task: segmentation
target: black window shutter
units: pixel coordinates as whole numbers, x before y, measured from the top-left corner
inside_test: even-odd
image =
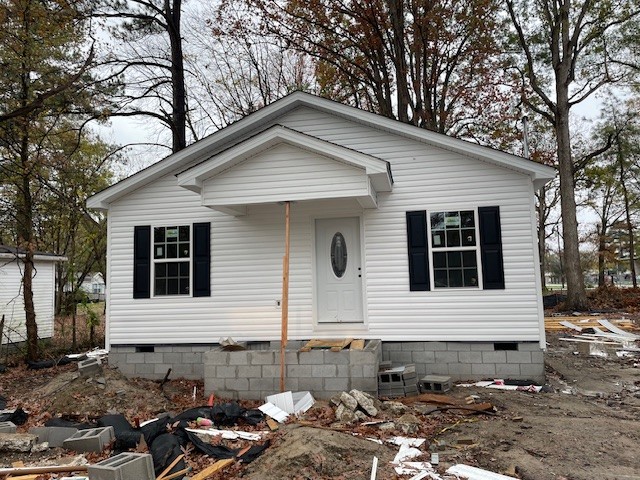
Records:
[[[426,227],[426,211],[412,211],[406,213],[407,225],[407,231],[410,289],[412,291],[430,291],[428,247]]]
[[[133,298],[150,298],[150,283],[151,251],[151,226],[134,226],[134,258],[133,281]]]
[[[484,289],[505,289],[503,258],[499,207],[496,206],[492,207],[478,207],[480,235],[481,259],[482,263],[483,281]]]
[[[195,223],[193,226],[193,297],[207,297],[211,295],[210,280],[210,223]]]

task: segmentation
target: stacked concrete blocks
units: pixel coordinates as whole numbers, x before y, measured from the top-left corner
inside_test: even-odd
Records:
[[[376,376],[381,355],[380,340],[370,340],[363,350],[344,350],[333,352],[328,350],[314,349],[308,352],[289,350],[285,351],[285,389],[293,391],[310,391],[316,399],[328,399],[344,391],[355,389],[375,394],[377,390],[377,380]],[[227,352],[218,349],[204,353],[205,368],[205,394],[215,393],[218,397],[240,399],[260,399],[279,391],[280,365],[280,355],[277,342],[273,342],[270,350],[251,350]]]
[[[422,378],[419,382],[419,388],[421,393],[430,392],[442,393],[446,392],[450,390],[452,386],[451,377],[447,376],[431,375],[427,375]]]
[[[512,342],[505,344],[498,342],[435,342],[384,342],[382,346],[383,360],[389,360],[398,365],[414,363],[418,377],[431,374],[449,376],[454,380],[480,380],[498,378],[523,379],[544,382],[544,354],[538,342]]]
[[[148,454],[132,453],[122,453],[115,456],[88,467],[89,479],[94,480],[155,480],[152,456]]]
[[[98,453],[103,451],[105,447],[115,439],[114,428],[111,426],[99,428],[80,430],[64,441],[63,447],[78,452],[94,452]]]
[[[415,365],[406,365],[393,368],[387,368],[378,372],[378,392],[379,396],[394,398],[418,394]]]
[[[7,421],[3,422],[0,422],[0,433],[16,433],[17,426],[16,428],[16,426],[13,422]]]

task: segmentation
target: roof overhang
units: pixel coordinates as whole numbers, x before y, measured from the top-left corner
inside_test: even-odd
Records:
[[[88,208],[107,209],[111,203],[145,185],[168,174],[182,171],[224,151],[260,130],[260,125],[268,125],[276,122],[277,118],[299,107],[307,107],[332,114],[342,118],[418,141],[428,145],[459,153],[492,164],[528,175],[537,190],[557,176],[555,169],[518,156],[513,155],[410,125],[366,111],[306,93],[298,91],[276,101],[172,155],[90,197],[87,201]]]
[[[248,159],[281,144],[291,146],[313,155],[321,156],[362,171],[362,191],[348,193],[349,197],[354,198],[365,208],[377,208],[377,193],[391,191],[393,182],[389,163],[378,158],[319,139],[279,125],[276,125],[233,146],[178,174],[177,177],[178,185],[194,192],[202,195],[204,182],[228,171]],[[288,197],[286,192],[282,192],[282,198],[276,198],[276,202],[292,200],[301,201],[331,198],[343,198],[344,192],[329,190],[321,192],[311,192],[299,193],[293,198]],[[220,198],[214,203],[205,201],[203,196],[203,205],[235,216],[245,214],[247,206],[253,202],[244,202],[240,204],[229,203]],[[269,189],[269,179],[265,178],[264,188]]]

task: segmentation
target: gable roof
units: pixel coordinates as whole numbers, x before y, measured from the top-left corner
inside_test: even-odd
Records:
[[[236,165],[249,157],[276,145],[284,143],[317,154],[328,157],[351,166],[362,168],[372,179],[374,185],[378,191],[390,191],[392,183],[391,172],[389,163],[378,158],[322,140],[280,125],[275,125],[245,141],[235,145],[215,156],[189,168],[177,175],[179,185],[200,194],[202,181],[218,174]]]
[[[143,186],[172,172],[183,171],[235,145],[240,139],[260,130],[260,126],[272,122],[289,111],[304,106],[344,118],[351,121],[412,139],[422,143],[454,152],[531,176],[536,190],[555,177],[555,169],[517,156],[427,130],[304,92],[297,91],[272,103],[199,141],[90,197],[87,201],[88,208],[108,209],[109,204]]]

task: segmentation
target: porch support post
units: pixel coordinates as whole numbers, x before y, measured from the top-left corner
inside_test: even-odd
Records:
[[[288,335],[288,305],[289,283],[289,266],[290,244],[290,201],[285,201],[285,249],[283,261],[282,303],[281,308],[282,312],[281,331],[280,371],[280,391],[285,392],[285,353]]]

